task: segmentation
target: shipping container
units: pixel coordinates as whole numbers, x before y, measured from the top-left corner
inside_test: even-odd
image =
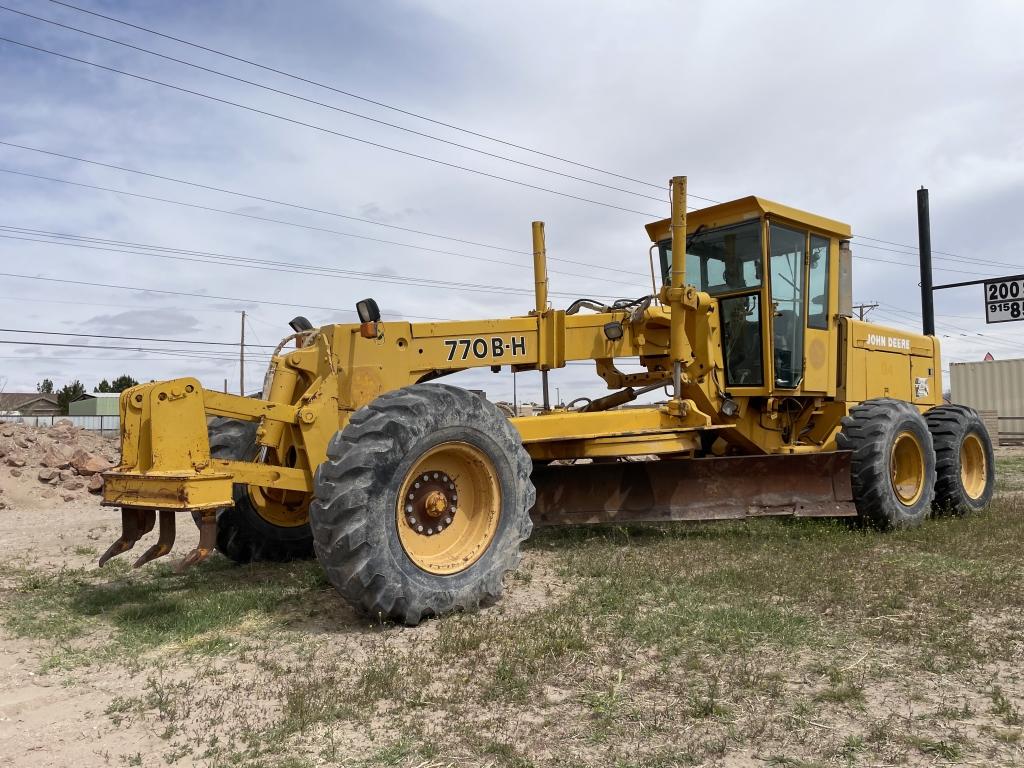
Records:
[[[961,363],[952,363],[950,367],[951,396],[952,402],[969,406],[981,411],[994,411],[997,416],[1001,443],[1024,440],[1024,358]]]

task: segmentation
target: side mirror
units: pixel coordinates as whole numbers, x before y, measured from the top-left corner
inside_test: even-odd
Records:
[[[313,325],[305,316],[297,316],[290,321],[289,325],[295,333],[299,333],[313,330]]]
[[[372,298],[368,298],[361,301],[356,304],[356,311],[360,321],[360,336],[369,339],[375,339],[380,337],[380,330],[378,325],[381,315],[378,305]]]
[[[381,318],[381,314],[378,306],[374,299],[370,298],[358,302],[356,305],[356,311],[361,324],[372,323],[378,322]]]

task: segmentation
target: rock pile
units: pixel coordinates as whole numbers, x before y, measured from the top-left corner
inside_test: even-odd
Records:
[[[15,422],[11,423],[0,422],[0,461],[11,478],[34,479],[44,486],[41,496],[46,499],[59,497],[68,502],[73,501],[87,493],[99,493],[103,486],[102,472],[112,468],[118,460],[117,441],[76,427],[69,419],[56,422],[52,427],[34,427]],[[6,506],[0,488],[0,510]]]

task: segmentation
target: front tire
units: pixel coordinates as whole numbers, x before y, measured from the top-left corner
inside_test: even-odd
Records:
[[[236,482],[233,487],[234,506],[217,512],[217,531],[216,544],[218,551],[236,563],[259,561],[283,562],[311,557],[313,553],[312,533],[307,522],[289,525],[279,525],[261,515],[253,501],[252,494],[261,492]],[[257,452],[256,435],[257,423],[219,417],[212,420],[208,428],[211,454],[214,458],[249,461],[255,458]]]
[[[520,545],[533,531],[529,511],[536,497],[530,478],[531,462],[518,433],[493,403],[464,390],[443,384],[417,384],[382,395],[357,413],[329,444],[328,459],[317,469],[310,518],[317,554],[332,584],[354,607],[371,616],[416,625],[425,617],[473,609],[502,595],[504,575],[520,562]]]
[[[921,524],[929,513],[934,492],[936,473],[936,456],[927,424],[916,408],[906,402],[887,398],[869,400],[854,406],[842,421],[842,429],[837,438],[837,447],[851,451],[851,481],[855,505],[861,521],[883,530],[914,527]]]
[[[971,408],[959,405],[943,405],[930,410],[925,416],[934,444],[937,460],[937,473],[933,506],[935,513],[961,515],[982,510],[990,503],[995,487],[995,465],[991,439],[979,414]]]

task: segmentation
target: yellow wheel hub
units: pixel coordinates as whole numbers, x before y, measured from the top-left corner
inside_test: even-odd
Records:
[[[924,492],[925,470],[924,452],[916,436],[910,432],[903,432],[897,436],[892,448],[890,460],[890,475],[893,488],[900,502],[905,506],[913,506]]]
[[[439,575],[450,575],[466,569],[481,557],[493,541],[500,520],[501,494],[493,464],[484,452],[471,444],[460,442],[441,443],[424,453],[413,465],[402,484],[396,507],[397,528],[401,545],[412,562],[426,572]]]
[[[962,485],[967,495],[973,499],[980,499],[986,490],[987,480],[987,458],[982,442],[975,434],[968,434],[962,442],[960,452],[960,468]]]
[[[273,525],[281,527],[297,527],[305,524],[308,520],[308,507],[309,499],[306,494],[293,491],[282,491],[254,486],[249,486],[248,493],[254,509],[260,517]]]

